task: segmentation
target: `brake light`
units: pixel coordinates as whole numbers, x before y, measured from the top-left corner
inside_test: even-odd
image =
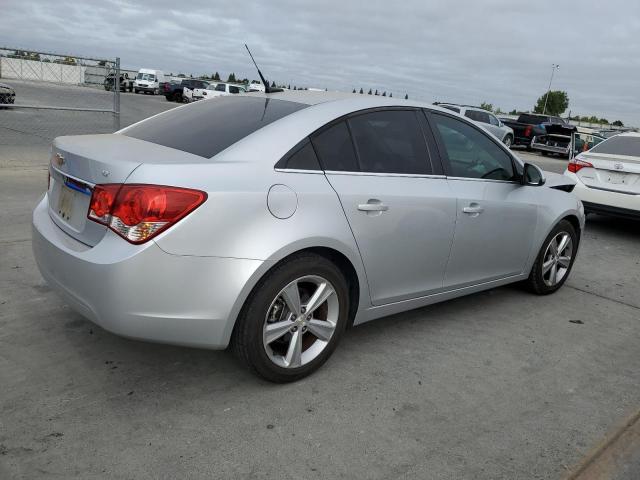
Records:
[[[580,156],[579,156],[572,158],[569,162],[568,167],[567,167],[569,172],[576,173],[583,168],[584,168],[588,167],[593,168],[592,164],[580,158]]]
[[[207,193],[197,190],[167,186],[139,184],[106,184],[94,186],[87,217],[91,220],[107,226],[116,233],[128,241],[135,244],[144,243],[176,223],[201,205],[207,198]]]
[[[532,128],[533,127],[529,125],[525,127],[524,132],[524,136],[527,137],[531,136]]]

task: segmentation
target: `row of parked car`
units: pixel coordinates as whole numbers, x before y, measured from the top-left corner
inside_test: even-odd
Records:
[[[589,150],[611,136],[619,134],[622,130],[604,129],[595,129],[571,125],[564,119],[558,116],[524,113],[520,114],[516,120],[509,118],[499,118],[494,114],[478,107],[448,103],[435,103],[439,106],[455,112],[469,119],[494,135],[508,147],[513,145],[525,147],[526,149],[539,152],[543,155],[556,154],[567,158],[571,157],[571,149],[573,144],[573,155]]]

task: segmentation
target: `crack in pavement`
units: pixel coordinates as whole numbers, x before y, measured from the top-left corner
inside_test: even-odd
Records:
[[[608,297],[604,295],[577,287],[565,284],[566,287],[585,293],[593,295],[597,297],[617,303],[623,305],[636,309],[640,310],[640,307],[620,300]]]

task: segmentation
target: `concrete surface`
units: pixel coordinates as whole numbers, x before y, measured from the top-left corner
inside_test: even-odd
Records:
[[[350,330],[330,361],[316,374],[293,385],[273,385],[260,381],[241,368],[228,353],[163,346],[125,340],[108,333],[72,312],[41,279],[30,252],[30,212],[46,187],[47,146],[29,145],[18,134],[14,143],[0,145],[0,455],[0,478],[121,479],[225,478],[308,479],[322,478],[371,479],[552,479],[564,477],[615,426],[640,408],[640,241],[640,223],[590,216],[576,266],[566,286],[554,295],[539,298],[514,287],[506,287],[376,321]],[[561,172],[566,162],[523,154],[545,168]],[[164,107],[164,99],[135,96],[133,108]]]

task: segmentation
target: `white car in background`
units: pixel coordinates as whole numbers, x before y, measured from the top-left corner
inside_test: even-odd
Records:
[[[590,150],[581,153],[570,161],[564,175],[577,181],[573,192],[583,203],[586,212],[605,214],[628,217],[640,218],[640,133],[630,132],[614,136],[596,145]]]

